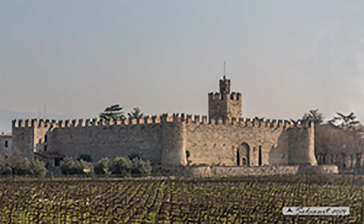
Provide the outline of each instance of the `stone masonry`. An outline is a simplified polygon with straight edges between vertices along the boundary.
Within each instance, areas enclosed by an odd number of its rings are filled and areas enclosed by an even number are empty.
[[[21,152],[31,160],[35,153],[57,153],[63,156],[77,158],[82,154],[90,154],[94,162],[104,157],[113,158],[117,156],[126,156],[137,153],[154,164],[161,164],[183,165],[192,164],[197,165],[201,164],[235,166],[294,165],[306,164],[317,165],[314,153],[314,127],[312,123],[294,124],[289,121],[279,120],[259,120],[242,118],[242,98],[240,93],[230,93],[230,82],[225,76],[220,82],[220,93],[208,93],[209,105],[208,111],[209,117],[205,116],[178,114],[172,116],[146,117],[142,119],[119,120],[108,122],[96,118],[91,119],[48,121],[50,120],[13,120],[12,130],[13,136],[13,149]],[[186,158],[186,151],[189,151],[190,157]]]

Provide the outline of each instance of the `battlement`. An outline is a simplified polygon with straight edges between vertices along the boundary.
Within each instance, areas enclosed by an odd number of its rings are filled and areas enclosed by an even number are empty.
[[[288,120],[284,120],[280,119],[279,120],[273,119],[274,120],[267,119],[261,120],[250,118],[236,118],[226,119],[220,118],[216,119],[212,118],[208,118],[207,116],[193,115],[187,115],[181,114],[179,121],[184,122],[188,124],[209,124],[220,125],[218,124],[225,125],[234,125],[250,127],[275,128],[285,128],[283,129],[292,128],[303,128],[312,127],[312,122],[307,122],[305,123],[300,121],[294,122]]]
[[[239,118],[224,119],[222,118],[214,119],[207,116],[185,114],[181,114],[173,114],[171,117],[166,114],[158,116],[149,116],[139,119],[125,119],[117,118],[119,119],[109,121],[97,118],[89,119],[57,120],[39,119],[13,120],[12,123],[13,128],[23,128],[27,127],[42,128],[57,128],[80,127],[108,126],[119,125],[127,125],[149,124],[172,123],[183,122],[187,124],[231,125],[235,125],[249,127],[274,128],[298,128],[311,127],[311,122],[304,123],[299,121],[295,122],[287,120],[265,119]]]
[[[238,92],[234,92],[230,93],[222,94],[218,92],[209,92],[208,95],[209,101],[214,101],[218,100],[229,99],[235,101],[241,100],[241,96],[242,94]]]
[[[22,119],[18,120],[12,120],[12,128],[23,128],[27,127],[40,128],[53,128],[82,127],[103,126],[122,125],[126,125],[149,124],[159,124],[163,122],[167,122],[172,123],[181,121],[181,118],[174,114],[171,116],[165,115],[155,116],[157,115],[151,116],[147,116],[143,118],[139,119],[122,119],[121,117],[115,120],[110,120],[110,121],[102,119],[97,118],[89,119],[76,119],[68,120],[70,119],[62,120],[64,119],[58,120],[31,119],[31,122],[29,119],[23,120]]]

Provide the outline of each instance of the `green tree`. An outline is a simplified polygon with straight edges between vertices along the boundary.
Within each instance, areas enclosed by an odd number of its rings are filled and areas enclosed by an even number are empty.
[[[78,169],[77,162],[79,161],[75,161],[70,157],[65,157],[60,163],[60,167],[62,174],[78,174]]]
[[[132,153],[129,155],[128,156],[129,159],[132,160],[135,158],[137,158],[141,159],[143,157],[142,154],[143,153],[134,153],[136,152]]]
[[[31,172],[30,163],[28,159],[23,156],[21,152],[15,149],[14,150],[12,154],[5,153],[5,157],[0,159],[0,165],[2,169],[2,172],[4,172],[8,174],[11,173],[13,177],[16,175],[27,175],[31,174]]]
[[[144,161],[140,158],[135,158],[131,160],[131,174],[138,174],[142,176],[147,176],[151,175],[152,171],[152,167],[150,161]]]
[[[110,120],[114,120],[114,121],[121,117],[121,118],[125,118],[124,117],[123,107],[119,107],[121,106],[118,104],[116,104],[106,108],[100,115],[100,118],[103,119],[110,121]]]
[[[128,113],[128,117],[131,118],[140,119],[144,117],[142,116],[144,116],[139,107],[136,107],[133,109],[134,110]]]
[[[313,121],[315,125],[316,124],[320,124],[323,123],[324,119],[325,118],[323,114],[318,112],[319,109],[315,109],[317,110],[310,110],[309,113],[305,113],[302,118],[302,122],[304,122]]]
[[[77,161],[78,159],[78,161],[83,160],[87,162],[92,162],[92,160],[91,155],[86,154],[82,154],[78,157]]]
[[[31,172],[34,176],[39,177],[45,177],[48,171],[47,170],[45,167],[46,163],[43,161],[36,159],[35,159],[31,161],[30,166]]]
[[[60,167],[62,174],[92,174],[94,170],[93,171],[93,167],[92,163],[87,162],[82,159],[80,159],[80,161],[74,159],[70,157],[65,157],[60,163]]]
[[[345,131],[351,131],[360,128],[360,122],[356,120],[356,117],[352,111],[349,115],[345,115],[341,113],[337,112],[337,116],[327,122],[334,127],[342,129]]]
[[[126,157],[117,157],[112,161],[111,168],[112,174],[118,174],[124,176],[130,176],[132,167],[132,163],[130,159]]]
[[[110,162],[109,158],[101,158],[97,163],[94,168],[95,175],[96,174],[103,174],[110,175],[111,173],[111,160]]]

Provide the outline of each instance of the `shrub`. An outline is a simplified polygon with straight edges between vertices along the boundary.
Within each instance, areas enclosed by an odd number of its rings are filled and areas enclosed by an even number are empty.
[[[142,159],[142,154],[140,153],[133,153],[131,154],[127,157],[131,160],[133,160],[135,158]]]
[[[3,176],[11,176],[12,174],[12,169],[4,163],[2,162],[0,162],[0,175]]]
[[[76,161],[69,157],[67,157],[62,160],[64,161],[60,161],[60,167],[62,174],[68,174],[72,175],[77,174],[92,174],[93,172],[93,168],[92,163],[87,162],[82,159],[79,161],[76,160]]]
[[[78,157],[77,161],[78,159],[78,161],[83,160],[87,162],[90,162],[91,164],[92,160],[91,155],[86,154],[82,154]]]
[[[39,159],[35,159],[31,161],[30,166],[31,172],[34,176],[39,177],[45,177],[47,173],[47,169],[45,167],[45,162],[43,161],[37,160]]]
[[[13,158],[13,162],[14,174],[17,175],[28,175],[32,174],[31,171],[31,165],[28,159],[24,157],[16,156],[18,157]]]
[[[6,176],[13,175],[33,175],[39,177],[43,177],[46,175],[47,171],[45,167],[45,162],[35,159],[30,162],[29,161],[28,159],[19,155],[12,155],[0,164],[0,175]]]
[[[67,157],[62,160],[64,161],[60,161],[60,167],[62,174],[69,174],[73,175],[74,174],[78,174],[77,163],[72,158],[68,157]]]
[[[118,174],[124,176],[131,176],[132,174],[136,174],[140,175],[145,176],[151,175],[152,169],[152,167],[150,161],[143,161],[141,158],[135,157],[131,160],[127,157],[116,157],[110,165],[110,169],[112,174]],[[96,172],[102,172],[101,170],[106,167],[108,163],[108,159],[106,157],[106,159],[102,161],[100,160],[97,166],[98,171]]]
[[[130,176],[132,166],[131,161],[129,158],[121,157],[116,157],[113,161],[111,166],[111,170],[112,174],[119,174],[123,176]]]
[[[132,162],[132,166],[131,173],[134,174],[139,174],[143,176],[147,176],[151,175],[152,169],[152,165],[151,167],[150,161],[143,161],[143,160],[139,158],[135,158],[130,162]]]
[[[111,163],[109,159],[107,158],[102,158],[102,160],[101,158],[95,166],[94,169],[95,174],[105,174],[110,175],[111,173]]]
[[[77,164],[78,174],[93,174],[94,172],[93,166],[92,163],[86,161],[82,159],[75,164]]]

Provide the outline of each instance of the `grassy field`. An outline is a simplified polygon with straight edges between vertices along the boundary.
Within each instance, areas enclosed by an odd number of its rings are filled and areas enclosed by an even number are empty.
[[[112,178],[68,178],[40,179],[28,178],[4,179],[0,181],[0,223],[333,223],[362,223],[362,209],[364,181],[364,176],[335,175],[331,176],[305,175],[297,176],[268,176],[216,179],[139,178]],[[347,216],[283,216],[281,208],[285,206],[349,206],[351,215]]]

